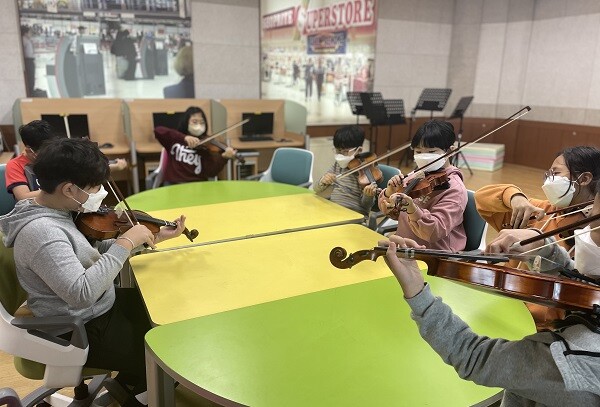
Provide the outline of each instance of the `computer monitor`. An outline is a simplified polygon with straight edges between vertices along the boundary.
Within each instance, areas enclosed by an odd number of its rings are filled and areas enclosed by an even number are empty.
[[[186,112],[167,112],[163,113],[153,113],[153,128],[157,127],[162,126],[173,129],[178,129],[181,122],[184,118]]]
[[[70,136],[72,138],[82,138],[86,137],[89,138],[89,128],[87,114],[68,114],[66,117],[68,123]],[[65,121],[65,115],[55,114],[42,114],[41,118],[46,121],[51,125],[58,136],[63,137],[67,137],[67,131]]]
[[[274,114],[272,113],[242,113],[242,120],[249,119],[249,122],[242,125],[242,135],[269,135],[273,134],[273,118]]]

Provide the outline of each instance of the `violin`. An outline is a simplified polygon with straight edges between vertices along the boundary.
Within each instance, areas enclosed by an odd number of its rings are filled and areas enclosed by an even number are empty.
[[[445,278],[485,292],[500,294],[527,302],[574,311],[580,311],[597,313],[600,302],[600,286],[567,278],[517,269],[495,264],[480,263],[465,261],[490,260],[494,263],[502,261],[503,256],[471,255],[461,253],[441,253],[441,251],[418,249],[397,249],[397,257],[420,260],[427,264],[427,275]],[[387,247],[376,247],[370,250],[360,250],[347,256],[347,251],[340,247],[335,247],[330,253],[330,261],[333,266],[342,269],[348,269],[361,262],[367,260],[375,261],[379,258],[386,255]]]
[[[429,195],[435,190],[443,189],[448,187],[449,178],[445,171],[442,170],[426,174],[423,179],[416,177],[410,181],[405,188],[401,192],[409,196],[414,199]]]
[[[226,150],[229,146],[215,139],[211,139],[209,143],[199,145],[196,149],[204,149],[212,153],[220,154]],[[238,152],[234,156],[242,165],[245,164],[245,160],[243,156]]]
[[[348,163],[348,169],[351,171],[359,167],[358,174],[358,183],[363,188],[373,183],[380,183],[383,179],[383,174],[377,165],[377,155],[369,152],[356,154],[355,158]],[[371,165],[364,165],[368,163]]]
[[[100,240],[115,238],[128,230],[133,226],[124,211],[118,211],[113,208],[103,207],[95,213],[79,213],[75,220],[76,227],[87,237],[91,239]],[[152,217],[145,212],[134,210],[132,215],[140,224],[144,225],[154,234],[159,233],[161,226],[166,226],[176,228],[178,223],[163,220]],[[192,242],[199,235],[198,231],[194,229],[190,231],[186,227],[182,233]]]

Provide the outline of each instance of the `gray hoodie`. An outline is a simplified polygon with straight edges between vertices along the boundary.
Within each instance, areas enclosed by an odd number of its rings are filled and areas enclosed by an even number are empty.
[[[461,378],[486,386],[505,388],[502,406],[600,406],[600,336],[582,325],[575,325],[556,333],[540,332],[515,341],[478,336],[437,297],[433,296],[427,284],[422,292],[407,301],[412,310],[412,318],[417,322],[421,335],[446,363],[453,366]]]
[[[115,292],[113,282],[130,254],[129,250],[111,240],[102,241],[97,247],[93,247],[76,227],[70,211],[56,210],[35,204],[32,198],[18,202],[12,212],[0,218],[0,229],[4,236],[4,244],[8,247],[14,247],[14,255],[17,274],[20,283],[28,295],[28,305],[35,316],[79,316],[86,322],[107,312],[113,305],[115,298]]]

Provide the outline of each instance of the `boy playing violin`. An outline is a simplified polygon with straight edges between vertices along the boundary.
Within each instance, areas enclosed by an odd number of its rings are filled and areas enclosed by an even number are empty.
[[[93,142],[85,139],[60,139],[42,145],[37,155],[33,169],[38,176],[40,191],[38,196],[17,202],[13,211],[0,218],[0,226],[6,247],[14,247],[14,257],[18,279],[28,296],[28,305],[36,317],[68,316],[82,318],[90,345],[86,366],[118,371],[117,380],[134,387],[126,406],[142,405],[146,385],[144,350],[144,335],[151,327],[138,290],[129,288],[116,288],[113,281],[134,249],[146,244],[152,247],[161,241],[179,236],[185,228],[185,216],[178,217],[175,228],[163,227],[155,237],[146,226],[136,224],[116,239],[105,240],[94,246],[75,226],[73,215],[80,212],[96,212],[107,194],[102,185],[110,177],[108,160]],[[68,328],[56,328],[48,334],[68,338],[70,334]]]
[[[461,378],[486,386],[505,388],[501,406],[600,406],[600,334],[580,323],[564,327],[560,330],[539,332],[516,341],[493,339],[475,334],[440,298],[433,295],[415,261],[399,259],[396,253],[396,248],[417,248],[422,247],[413,240],[391,235],[390,240],[379,243],[388,246],[386,262],[400,284],[407,302],[412,310],[411,316],[417,324],[421,335],[446,363],[453,366]],[[594,275],[594,266],[600,259],[600,231],[584,237],[585,241],[576,241],[575,262],[582,274]],[[502,232],[500,238],[487,249],[491,252],[504,252],[517,240],[507,241],[511,234]],[[600,195],[596,195],[593,213],[600,213]],[[536,230],[519,230],[520,233],[537,234]],[[563,258],[568,258],[565,249],[556,246],[563,254]],[[523,246],[523,250],[531,249],[533,244]],[[581,243],[583,250],[577,251]]]
[[[41,120],[35,120],[19,127],[18,131],[25,148],[23,152],[18,156],[12,159],[7,163],[5,173],[5,182],[7,191],[13,195],[16,201],[34,197],[39,195],[39,187],[37,179],[31,167],[36,157],[36,153],[43,143],[56,137],[52,127],[47,121]],[[117,171],[125,169],[128,165],[126,160],[119,158],[114,163],[109,165],[111,171]]]
[[[392,219],[398,219],[398,224],[396,234],[415,240],[418,244],[423,245],[430,249],[437,249],[455,252],[464,250],[466,242],[466,235],[463,225],[463,215],[467,202],[467,191],[462,179],[462,175],[459,169],[451,165],[448,159],[441,159],[426,169],[426,173],[434,171],[439,171],[444,173],[448,179],[447,183],[436,188],[428,195],[414,199],[403,193],[403,189],[411,179],[400,174],[391,178],[386,187],[379,195],[378,204],[381,211]],[[423,124],[416,132],[411,142],[411,146],[415,153],[414,157],[416,164],[420,168],[432,162],[451,150],[456,138],[452,124],[442,121],[432,120]]]
[[[377,188],[377,184],[373,183],[363,187],[359,184],[357,172],[346,177],[337,179],[337,176],[347,171],[348,164],[359,154],[362,152],[362,147],[365,137],[363,129],[358,126],[352,125],[340,127],[334,134],[333,140],[335,155],[335,162],[325,175],[323,175],[319,181],[314,187],[315,193],[322,193],[331,187],[331,191],[330,200],[349,209],[356,211],[366,216],[374,205]]]

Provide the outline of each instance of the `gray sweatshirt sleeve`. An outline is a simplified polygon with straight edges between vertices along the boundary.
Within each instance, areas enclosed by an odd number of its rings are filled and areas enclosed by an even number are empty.
[[[427,284],[421,293],[407,301],[412,310],[411,317],[416,321],[421,335],[442,358],[444,362],[454,367],[461,378],[486,386],[504,388],[527,397],[531,397],[544,392],[551,393],[564,388],[564,383],[549,350],[548,343],[552,342],[551,334],[547,333],[536,334],[517,341],[510,341],[503,339],[493,339],[475,334],[441,299],[433,296]]]
[[[74,308],[91,307],[113,283],[114,279],[118,274],[129,255],[129,250],[119,245],[113,245],[86,269],[75,253],[72,244],[66,237],[62,239],[56,236],[52,239],[43,240],[41,244],[33,251],[31,258],[31,268],[60,298]]]

